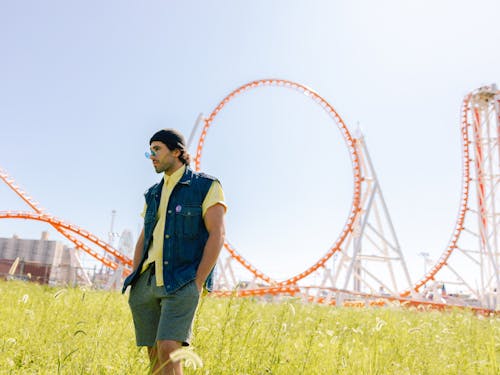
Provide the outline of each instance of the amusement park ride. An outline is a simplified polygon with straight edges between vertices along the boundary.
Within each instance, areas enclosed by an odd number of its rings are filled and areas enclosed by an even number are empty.
[[[462,153],[462,195],[455,227],[448,245],[435,265],[416,282],[412,283],[367,147],[360,132],[351,133],[335,109],[315,91],[298,83],[279,79],[265,79],[248,83],[234,90],[220,102],[207,118],[200,117],[190,137],[192,141],[199,123],[203,124],[197,146],[194,163],[196,171],[200,169],[201,158],[208,131],[219,113],[234,98],[250,90],[266,86],[291,89],[311,99],[330,116],[340,131],[350,154],[354,183],[351,207],[344,226],[334,243],[319,260],[302,272],[283,281],[277,281],[257,269],[226,240],[216,270],[214,294],[224,296],[296,296],[312,302],[349,306],[387,305],[393,303],[443,309],[449,306],[466,306],[482,313],[499,313],[500,306],[500,94],[495,85],[480,88],[468,94],[463,100],[461,123]],[[114,272],[108,285],[118,284],[123,276],[131,272],[132,260],[97,237],[81,228],[58,219],[42,210],[6,173],[0,169],[0,178],[31,208],[33,212],[0,211],[0,219],[30,219],[48,223],[75,245]],[[248,274],[251,281],[242,286],[233,271],[238,267]],[[452,285],[463,291],[463,295],[445,293],[445,285]],[[98,252],[81,241],[85,240],[103,251]],[[322,281],[312,285],[312,278]]]

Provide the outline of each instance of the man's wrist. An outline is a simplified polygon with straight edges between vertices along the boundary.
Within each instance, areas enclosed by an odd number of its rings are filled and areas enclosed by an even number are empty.
[[[195,283],[199,291],[201,291],[203,288],[204,281],[203,281],[197,276],[195,280]]]

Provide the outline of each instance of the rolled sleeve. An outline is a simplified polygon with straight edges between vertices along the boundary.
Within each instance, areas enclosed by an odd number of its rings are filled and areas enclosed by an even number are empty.
[[[221,184],[217,181],[213,181],[207,194],[202,204],[202,212],[203,216],[205,215],[207,210],[211,207],[217,204],[221,204],[227,212],[227,204],[225,203],[225,199]]]

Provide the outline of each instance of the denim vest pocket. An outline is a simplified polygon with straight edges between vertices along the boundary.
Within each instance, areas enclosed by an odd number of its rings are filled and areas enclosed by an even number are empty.
[[[176,206],[175,225],[175,229],[176,235],[182,238],[189,239],[194,239],[198,237],[201,225],[203,225],[202,220],[202,208],[199,206],[192,206],[187,205],[183,206]]]

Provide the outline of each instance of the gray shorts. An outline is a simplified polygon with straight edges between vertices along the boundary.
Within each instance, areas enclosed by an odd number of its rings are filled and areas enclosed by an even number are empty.
[[[130,290],[129,303],[132,313],[135,329],[137,346],[144,346],[153,347],[158,340],[171,340],[180,342],[185,346],[189,345],[191,337],[193,321],[200,296],[194,280],[183,286],[172,294],[167,294],[163,286],[157,287],[154,272],[154,265],[142,273]]]

